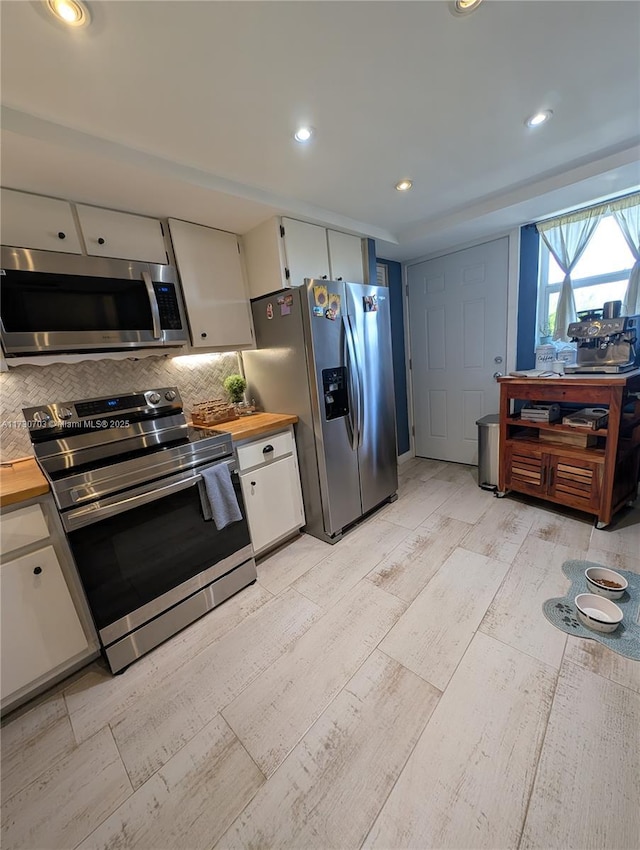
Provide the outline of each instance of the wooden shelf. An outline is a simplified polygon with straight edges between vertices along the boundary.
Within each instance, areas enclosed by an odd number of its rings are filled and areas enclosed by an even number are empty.
[[[599,437],[606,437],[609,431],[605,428],[595,430],[587,428],[579,428],[557,422],[551,423],[539,422],[535,422],[517,417],[507,417],[506,422],[509,425],[514,425],[524,427],[550,431],[558,431],[575,434],[580,433],[585,433]]]
[[[569,376],[552,380],[500,378],[500,464],[498,489],[503,492],[513,490],[595,514],[599,527],[608,526],[614,513],[637,496],[640,454],[640,369],[629,373],[612,376]],[[579,428],[559,422],[531,422],[512,412],[512,404],[524,401],[579,404],[584,407],[607,407],[609,412],[607,427],[596,430]],[[564,440],[568,434],[594,437],[592,445],[574,445]],[[631,408],[627,407],[635,394],[636,401]]]
[[[594,447],[583,448],[563,443],[555,443],[542,441],[531,435],[526,435],[522,437],[517,435],[513,435],[507,438],[507,443],[516,444],[519,449],[528,447],[537,452],[560,454],[578,459],[590,459],[597,463],[605,459],[605,449]]]

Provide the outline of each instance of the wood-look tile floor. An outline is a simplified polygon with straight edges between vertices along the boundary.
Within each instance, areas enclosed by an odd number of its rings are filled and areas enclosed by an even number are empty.
[[[337,849],[398,848],[636,850],[640,845],[640,663],[621,658],[596,642],[563,635],[544,619],[541,602],[567,590],[561,564],[569,558],[584,558],[640,573],[640,507],[624,511],[610,529],[597,531],[587,516],[521,498],[498,499],[476,487],[473,468],[415,458],[400,467],[399,500],[382,508],[333,547],[303,535],[259,563],[257,582],[114,678],[98,662],[7,718],[2,729],[2,850],[65,848],[176,850],[240,848]]]

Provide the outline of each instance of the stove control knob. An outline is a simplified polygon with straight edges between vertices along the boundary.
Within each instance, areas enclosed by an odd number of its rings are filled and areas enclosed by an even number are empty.
[[[47,412],[43,411],[36,411],[33,415],[33,420],[39,424],[43,426],[47,424],[47,423],[51,421],[51,416]]]
[[[155,392],[153,392],[148,395],[148,401],[152,404],[154,405],[159,403],[161,399],[160,395]]]
[[[60,408],[58,411],[58,417],[62,420],[66,420],[70,419],[73,415],[72,410],[68,408]]]
[[[165,399],[168,401],[173,401],[176,397],[176,392],[172,390],[170,390],[165,393]]]

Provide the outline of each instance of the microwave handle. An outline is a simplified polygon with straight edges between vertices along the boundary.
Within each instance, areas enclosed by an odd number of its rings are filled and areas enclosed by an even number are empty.
[[[150,304],[153,326],[153,337],[158,340],[162,338],[162,333],[159,309],[156,293],[152,282],[150,273],[147,271],[142,271],[142,276],[147,292]]]

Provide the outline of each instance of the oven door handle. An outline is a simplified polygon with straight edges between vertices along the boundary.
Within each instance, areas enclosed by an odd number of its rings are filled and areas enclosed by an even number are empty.
[[[162,339],[162,330],[158,303],[156,293],[152,282],[150,273],[146,270],[141,272],[149,300],[152,317],[153,333],[153,338],[157,340]]]
[[[62,515],[62,521],[64,529],[69,532],[85,526],[119,514],[197,485],[203,479],[199,473],[185,479],[181,478],[177,480],[159,487],[153,486],[138,493],[112,502],[108,500],[99,501],[78,507]],[[232,459],[227,461],[217,461],[224,463],[231,468],[231,473],[235,472],[236,460]],[[208,468],[219,464],[213,464],[204,468]]]

